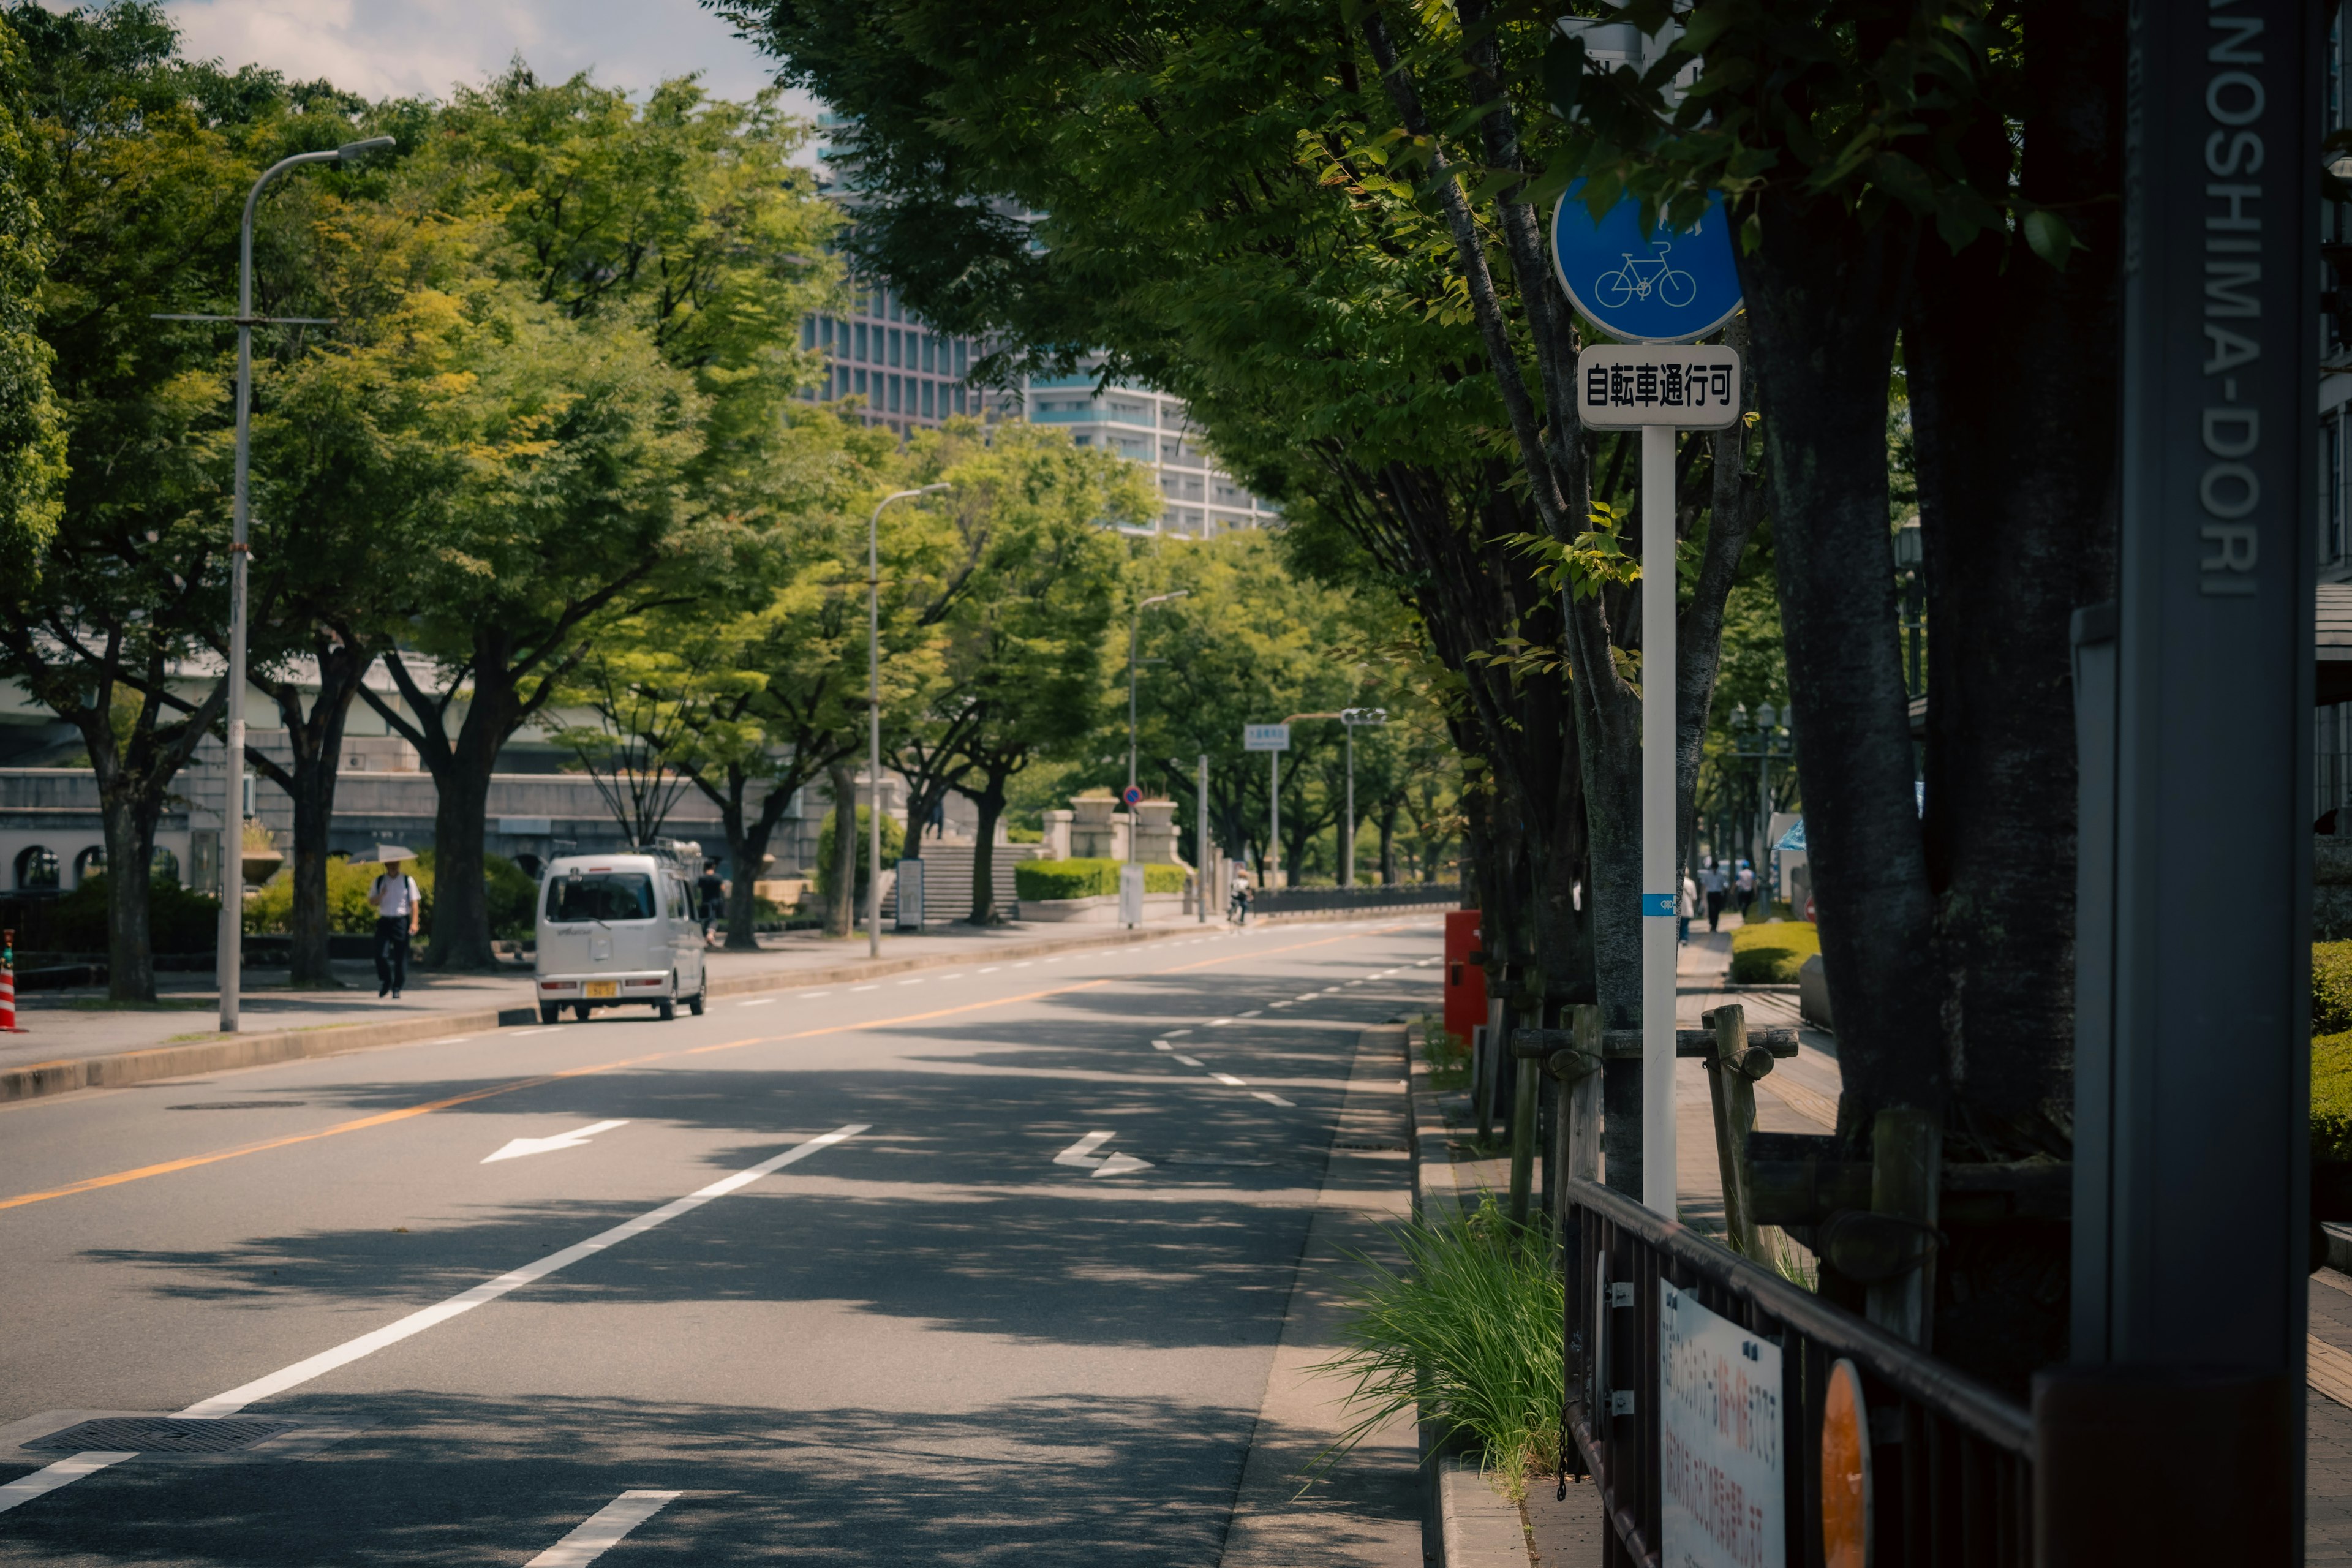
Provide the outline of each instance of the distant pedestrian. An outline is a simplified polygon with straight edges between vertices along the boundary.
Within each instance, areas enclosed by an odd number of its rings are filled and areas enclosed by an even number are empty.
[[[704,942],[709,944],[726,895],[726,884],[719,876],[717,859],[706,859],[702,872],[696,884],[697,899]]]
[[[384,847],[379,854],[386,869],[373,880],[368,897],[377,912],[375,926],[375,962],[380,983],[379,996],[398,999],[404,984],[411,942],[421,923],[421,896],[417,882],[405,870],[409,852],[395,847]]]
[[[1711,932],[1719,930],[1720,918],[1725,906],[1729,880],[1722,863],[1718,858],[1711,858],[1700,876],[1700,885],[1704,895],[1706,912]]]
[[[1252,895],[1250,877],[1246,867],[1236,864],[1229,906],[1228,916],[1231,922],[1239,925],[1246,925],[1251,908]]]
[[[1698,900],[1698,891],[1696,884],[1685,870],[1680,881],[1680,889],[1676,898],[1677,932],[1678,945],[1686,945],[1690,922],[1696,910]]]
[[[1749,911],[1757,891],[1757,879],[1755,870],[1747,861],[1743,860],[1738,864],[1734,883],[1738,908],[1744,923],[1749,918]]]

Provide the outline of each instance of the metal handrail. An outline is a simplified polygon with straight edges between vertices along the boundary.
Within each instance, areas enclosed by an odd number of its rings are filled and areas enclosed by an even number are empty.
[[[1923,1354],[1916,1347],[1826,1302],[1703,1236],[1602,1185],[1572,1178],[1562,1179],[1564,1202],[1593,1210],[1613,1225],[1703,1272],[1712,1283],[1742,1299],[1823,1347],[1845,1356],[1902,1394],[1934,1408],[1984,1440],[2020,1458],[2032,1459],[2033,1444],[2030,1412],[1990,1388]]]

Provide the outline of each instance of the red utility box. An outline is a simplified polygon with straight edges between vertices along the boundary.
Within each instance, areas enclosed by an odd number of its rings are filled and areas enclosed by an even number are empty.
[[[1472,1029],[1486,1024],[1488,1010],[1482,947],[1482,913],[1477,910],[1447,911],[1444,931],[1444,1026],[1466,1047],[1473,1037]]]

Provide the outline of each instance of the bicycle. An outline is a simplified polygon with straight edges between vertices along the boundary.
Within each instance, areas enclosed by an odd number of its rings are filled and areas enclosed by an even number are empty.
[[[1637,298],[1647,300],[1654,290],[1661,301],[1670,308],[1684,308],[1695,302],[1697,284],[1690,274],[1672,268],[1665,254],[1672,248],[1669,242],[1656,242],[1654,255],[1637,259],[1632,253],[1621,253],[1624,265],[1619,271],[1602,275],[1594,285],[1601,303],[1607,308],[1620,308]]]

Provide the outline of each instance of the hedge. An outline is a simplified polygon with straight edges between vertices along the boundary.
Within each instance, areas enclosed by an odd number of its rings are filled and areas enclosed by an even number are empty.
[[[1744,925],[1732,933],[1732,958],[1728,977],[1734,984],[1794,984],[1803,962],[1820,952],[1819,929],[1810,921],[1775,921]]]
[[[1076,858],[1054,861],[1028,859],[1015,864],[1014,872],[1017,896],[1024,900],[1055,900],[1116,894],[1118,890],[1119,874],[1123,862],[1106,858]],[[1183,867],[1160,863],[1144,864],[1146,893],[1182,892],[1189,874]]]
[[[530,937],[534,930],[539,883],[509,858],[487,852],[484,857],[487,906],[493,936],[501,939]],[[364,934],[373,931],[376,912],[366,897],[384,868],[378,862],[331,858],[328,863],[329,931],[344,934]],[[245,901],[245,930],[247,934],[281,934],[289,931],[292,898],[291,866],[282,868]],[[408,870],[417,882],[422,907],[422,930],[430,932],[435,900],[436,877],[432,850],[425,850]]]

